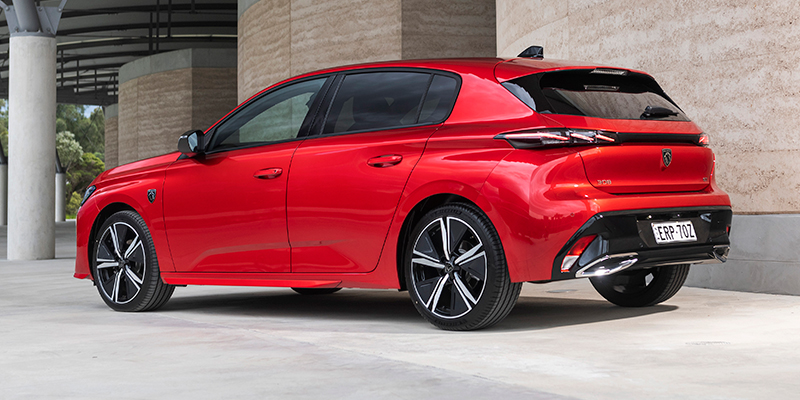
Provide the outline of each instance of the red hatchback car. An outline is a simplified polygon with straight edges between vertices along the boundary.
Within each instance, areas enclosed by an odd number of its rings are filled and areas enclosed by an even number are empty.
[[[289,287],[302,294],[329,294],[344,288],[407,289],[420,315],[439,328],[454,330],[479,329],[499,322],[512,310],[524,282],[544,282],[587,277],[602,296],[620,306],[650,306],[672,297],[685,281],[690,264],[726,261],[732,212],[729,197],[714,184],[714,157],[706,137],[648,74],[634,70],[538,58],[393,61],[335,68],[287,79],[252,97],[205,131],[186,132],[179,140],[177,152],[117,167],[101,174],[87,191],[78,215],[76,277],[93,279],[103,300],[115,311],[149,311],[166,304],[176,285],[235,285]]]

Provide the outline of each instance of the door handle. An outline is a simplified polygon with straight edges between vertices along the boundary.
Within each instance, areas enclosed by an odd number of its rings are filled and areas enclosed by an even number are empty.
[[[367,161],[368,165],[378,168],[383,168],[393,166],[398,164],[402,161],[403,157],[400,155],[382,155],[384,156],[379,156],[371,158]]]
[[[254,177],[260,179],[272,179],[276,178],[282,174],[282,168],[273,167],[275,168],[268,168],[260,170],[254,173]]]

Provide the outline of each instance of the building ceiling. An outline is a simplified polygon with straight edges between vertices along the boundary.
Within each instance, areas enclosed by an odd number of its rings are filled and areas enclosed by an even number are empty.
[[[150,55],[187,48],[237,48],[237,0],[67,0],[57,32],[57,102],[96,105],[116,104],[118,91],[118,73],[120,66],[136,59]],[[9,32],[4,12],[0,16],[0,98],[8,98]],[[60,0],[41,1],[42,6],[58,7]],[[14,1],[3,0],[9,5]]]

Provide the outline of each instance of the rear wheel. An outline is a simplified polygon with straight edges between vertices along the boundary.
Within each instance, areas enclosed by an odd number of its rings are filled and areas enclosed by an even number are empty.
[[[690,264],[673,266],[666,266],[654,268],[620,272],[612,275],[589,278],[592,284],[599,294],[612,303],[624,307],[642,307],[655,305],[671,298],[680,290],[688,275]]]
[[[295,292],[302,295],[323,295],[332,294],[337,292],[341,290],[341,288],[290,288]]]
[[[412,233],[412,237],[405,251],[405,278],[413,302],[419,313],[428,321],[439,328],[449,330],[471,330],[483,328],[493,325],[505,318],[514,306],[521,290],[521,283],[514,283],[510,281],[502,244],[491,222],[479,209],[463,204],[442,206],[430,212],[419,221]]]
[[[109,307],[117,311],[144,311],[156,309],[164,305],[170,298],[174,290],[174,286],[163,283],[161,279],[154,245],[149,230],[140,215],[132,211],[121,211],[112,215],[101,227],[94,245],[92,268],[95,284],[102,298]]]

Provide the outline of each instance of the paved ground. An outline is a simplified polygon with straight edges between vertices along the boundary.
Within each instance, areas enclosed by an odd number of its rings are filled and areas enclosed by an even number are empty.
[[[494,328],[478,332],[458,333],[438,331],[419,318],[405,293],[349,289],[327,297],[302,297],[286,289],[196,287],[180,288],[162,311],[136,314],[117,313],[107,309],[89,282],[72,279],[72,224],[59,225],[58,260],[31,262],[0,261],[0,399],[63,398],[198,398],[315,399],[319,398],[522,399],[796,399],[800,394],[800,297],[743,293],[686,288],[665,305],[644,309],[622,309],[603,301],[585,280],[545,285],[526,284],[517,307],[505,321]]]

